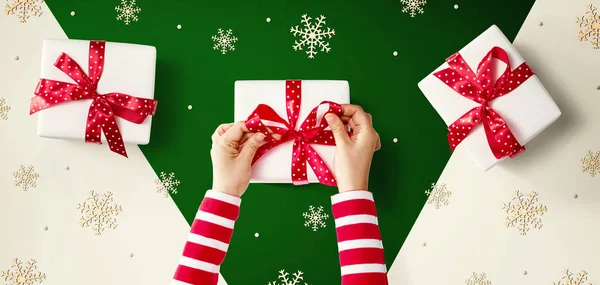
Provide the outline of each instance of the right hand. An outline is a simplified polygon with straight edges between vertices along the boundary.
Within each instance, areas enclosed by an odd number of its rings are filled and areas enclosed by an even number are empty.
[[[354,105],[346,104],[342,106],[342,114],[341,118],[334,114],[327,114],[325,118],[333,132],[336,143],[336,150],[334,158],[334,173],[340,193],[353,190],[368,190],[368,180],[371,163],[374,152],[380,149],[381,145],[379,136],[372,126],[372,116],[364,111],[360,106]],[[347,123],[353,129],[353,135],[350,137],[347,132],[347,126],[343,123]]]

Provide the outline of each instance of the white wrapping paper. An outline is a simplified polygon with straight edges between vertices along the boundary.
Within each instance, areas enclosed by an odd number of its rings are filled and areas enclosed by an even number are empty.
[[[560,117],[561,112],[535,74],[517,88],[508,94],[495,99],[489,103],[489,106],[504,118],[515,137],[522,146],[526,144]],[[417,84],[432,105],[440,115],[446,124],[450,125],[472,108],[478,106],[477,103],[462,96],[449,87],[432,74],[450,66],[446,62]],[[462,49],[460,53],[472,70],[476,70],[479,63],[492,47],[497,46],[502,48],[507,52],[512,68],[518,67],[524,60],[498,27],[494,25],[487,30]],[[480,123],[458,147],[465,147],[480,167],[486,171],[502,160],[496,159],[490,148],[482,125]],[[498,62],[495,74],[500,75],[505,68],[506,64]],[[535,65],[533,69],[535,73]]]
[[[235,81],[234,121],[246,120],[259,104],[267,104],[275,110],[279,116],[287,120],[286,105],[286,80],[267,80],[263,81]],[[292,183],[291,176],[291,165],[293,141],[288,141],[274,148],[261,157],[252,167],[251,183]],[[302,80],[302,98],[299,117],[296,126],[297,130],[313,108],[323,101],[330,101],[342,104],[350,103],[349,86],[347,81],[313,80]],[[333,171],[333,161],[335,146],[313,145],[312,146],[322,158],[331,171]],[[319,181],[311,169],[307,169],[308,182],[314,183]]]
[[[122,93],[137,97],[154,99],[154,90],[156,55],[156,49],[150,46],[116,43],[107,42],[106,45],[104,70],[97,89],[99,94],[114,92]],[[86,127],[86,120],[92,99],[66,102],[38,112],[38,136],[52,138],[84,140]],[[41,72],[40,78],[44,78],[72,83],[76,83],[70,77],[53,65],[62,52],[66,53],[78,63],[83,70],[88,70],[89,41],[77,40],[63,40],[45,39],[43,45]],[[142,124],[133,123],[116,116],[116,120],[125,143],[143,144],[149,144],[152,116],[148,116]],[[102,133],[102,142],[107,141]]]

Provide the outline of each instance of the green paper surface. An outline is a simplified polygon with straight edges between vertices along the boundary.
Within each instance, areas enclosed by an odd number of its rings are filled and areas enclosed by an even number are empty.
[[[141,149],[156,172],[173,172],[181,182],[173,198],[188,223],[192,222],[205,191],[211,187],[210,136],[219,124],[233,121],[233,89],[235,80],[286,79],[332,79],[349,81],[352,103],[360,105],[373,116],[374,125],[382,140],[382,149],[375,154],[370,177],[370,189],[375,195],[388,268],[390,267],[427,198],[424,193],[438,177],[450,156],[444,123],[417,87],[418,82],[442,63],[445,58],[457,51],[494,23],[510,38],[514,39],[534,0],[483,1],[477,0],[431,1],[423,7],[424,13],[413,17],[403,12],[400,0],[372,1],[307,0],[303,1],[226,1],[138,0],[139,21],[127,25],[116,19],[119,0],[98,1],[84,0],[47,0],[48,5],[70,39],[94,39],[156,46],[158,54],[155,98],[159,101],[157,113],[153,120],[151,143]],[[323,206],[331,216],[330,196],[337,192],[335,188],[314,184],[300,187],[283,184],[251,184],[243,199],[241,214],[221,273],[229,284],[267,284],[276,280],[280,269],[290,272],[303,271],[306,284],[340,284],[340,273],[333,217],[327,219],[327,227],[316,231],[304,226],[303,213],[311,206]],[[293,51],[295,38],[289,28],[300,25],[303,13],[313,17],[326,16],[326,26],[335,29],[335,36],[328,40],[331,49],[329,53],[319,51],[312,60],[302,51]],[[238,39],[233,50],[225,54],[213,49],[212,37],[220,29],[231,29]]]

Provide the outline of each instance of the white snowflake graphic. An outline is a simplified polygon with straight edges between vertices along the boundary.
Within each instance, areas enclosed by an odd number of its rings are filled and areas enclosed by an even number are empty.
[[[90,196],[85,202],[78,205],[78,210],[81,212],[82,216],[80,220],[80,225],[83,227],[91,227],[94,231],[96,235],[101,235],[106,228],[116,229],[117,225],[116,220],[116,216],[122,211],[122,207],[113,203],[112,193],[108,192],[101,196],[91,190]]]
[[[46,277],[45,273],[37,272],[37,261],[32,259],[24,265],[22,261],[17,258],[13,258],[11,268],[5,271],[1,271],[0,278],[4,279],[7,285],[30,285],[36,283],[41,283]]]
[[[571,272],[571,271],[567,269],[567,270],[564,271],[564,275],[561,280],[557,282],[553,282],[553,285],[592,285],[592,283],[586,283],[588,280],[587,272],[583,270],[576,275]]]
[[[0,98],[0,119],[4,120],[8,120],[8,113],[11,109],[11,107],[10,106],[6,104],[6,102],[4,98]]]
[[[576,23],[579,25],[580,29],[578,36],[580,41],[589,41],[592,45],[594,49],[600,49],[600,16],[597,12],[597,8],[590,4],[589,4],[585,15],[581,17],[577,17]]]
[[[589,173],[589,175],[593,177],[597,174],[600,173],[600,151],[594,152],[588,151],[588,153],[581,159],[582,165],[582,171],[585,172]]]
[[[116,19],[119,21],[123,20],[122,21],[126,24],[124,25],[128,25],[133,21],[137,22],[139,19],[137,13],[141,12],[141,8],[137,7],[136,4],[135,0],[131,0],[129,1],[125,0],[121,0],[121,6],[116,6],[115,9],[118,13]]]
[[[489,285],[493,284],[488,280],[485,273],[478,274],[474,272],[473,271],[473,275],[465,281],[465,284],[468,285]]]
[[[331,50],[330,45],[326,38],[331,39],[335,34],[335,30],[328,27],[324,30],[326,24],[325,20],[325,16],[321,15],[315,19],[316,23],[311,22],[312,18],[304,14],[301,21],[304,27],[300,28],[297,24],[295,27],[291,27],[291,33],[296,37],[301,36],[301,41],[295,40],[293,47],[294,51],[303,50],[303,46],[309,48],[306,52],[309,59],[313,59],[317,53],[316,49],[320,47],[320,51],[323,51],[327,53]]]
[[[238,42],[238,38],[234,36],[232,30],[228,28],[227,32],[222,29],[218,29],[217,35],[213,35],[212,38],[213,42],[215,43],[213,47],[214,50],[219,50],[220,48],[220,52],[224,55],[229,51],[234,51],[235,49],[234,43]]]
[[[430,189],[425,191],[425,193],[428,197],[427,204],[434,205],[437,210],[442,206],[447,206],[449,203],[449,198],[452,194],[452,192],[448,190],[446,185],[444,183],[437,185],[433,182]]]
[[[325,213],[324,214],[324,209],[321,205],[317,208],[316,208],[311,205],[309,208],[308,212],[303,212],[303,216],[305,219],[305,224],[304,222],[305,227],[312,227],[313,231],[317,231],[320,228],[325,228],[326,226],[326,221],[329,217],[329,215]]]
[[[304,279],[303,275],[304,273],[300,271],[296,271],[298,272],[292,274],[294,279],[290,279],[289,275],[290,274],[283,269],[279,271],[278,281],[269,282],[268,285],[302,285],[302,283],[305,285],[309,285],[308,283],[304,283],[303,280]]]
[[[39,178],[39,174],[35,172],[34,166],[31,165],[27,167],[21,165],[19,170],[13,173],[14,179],[14,186],[19,187],[24,191],[28,191],[31,188],[35,188],[37,185],[37,179]]]
[[[543,224],[540,216],[547,212],[547,206],[538,203],[538,195],[535,191],[525,195],[519,191],[516,191],[513,199],[509,202],[504,204],[503,211],[504,209],[507,215],[505,222],[506,227],[517,227],[521,235],[526,235],[530,228],[542,229]]]
[[[5,13],[7,15],[16,15],[21,23],[26,23],[27,19],[28,19],[32,16],[38,16],[38,17],[42,15],[41,8],[41,4],[44,0],[12,0],[12,2],[6,4]]]
[[[175,178],[175,174],[172,172],[167,175],[165,172],[160,172],[160,178],[155,179],[155,183],[157,186],[157,193],[162,193],[165,198],[169,198],[169,194],[176,194],[177,192],[177,187],[180,183],[180,181]]]
[[[410,16],[414,18],[417,13],[423,14],[424,12],[423,7],[426,3],[426,0],[401,0],[401,4],[403,4],[404,5],[402,11],[404,13],[410,13]]]

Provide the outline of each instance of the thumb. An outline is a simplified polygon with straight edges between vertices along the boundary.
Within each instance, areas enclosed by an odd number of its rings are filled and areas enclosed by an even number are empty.
[[[341,120],[337,115],[329,113],[330,114],[325,115],[325,118],[331,129],[333,133],[336,143],[337,144],[348,141],[349,137],[345,126]]]
[[[249,139],[246,142],[242,148],[240,155],[241,159],[248,161],[248,163],[251,163],[257,150],[262,144],[266,136],[262,133],[256,133]]]

